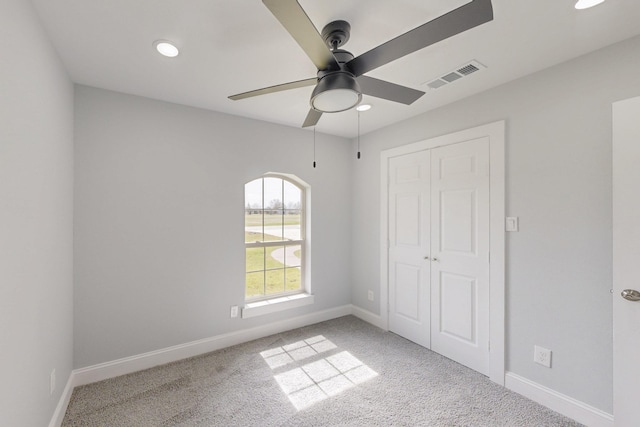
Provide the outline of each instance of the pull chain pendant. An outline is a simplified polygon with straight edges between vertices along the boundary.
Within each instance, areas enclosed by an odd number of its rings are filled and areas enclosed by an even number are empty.
[[[357,159],[359,159],[361,158],[360,147],[360,111],[357,112],[358,116],[358,133],[357,140],[358,144]]]

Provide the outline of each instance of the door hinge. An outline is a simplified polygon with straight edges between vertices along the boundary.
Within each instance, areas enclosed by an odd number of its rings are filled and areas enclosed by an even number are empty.
[[[490,342],[491,341],[488,341],[487,346],[489,353],[491,351]]]

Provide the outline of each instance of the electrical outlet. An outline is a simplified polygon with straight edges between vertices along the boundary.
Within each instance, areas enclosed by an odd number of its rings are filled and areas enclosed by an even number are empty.
[[[546,367],[551,368],[551,359],[552,351],[548,349],[538,346],[534,346],[534,362]]]
[[[370,301],[374,301],[374,292],[371,290],[369,290],[368,293],[368,300]]]
[[[238,317],[238,306],[231,306],[230,315],[231,318],[235,318]]]
[[[50,394],[51,396],[54,392],[56,387],[56,371],[57,370],[53,369],[50,374]]]

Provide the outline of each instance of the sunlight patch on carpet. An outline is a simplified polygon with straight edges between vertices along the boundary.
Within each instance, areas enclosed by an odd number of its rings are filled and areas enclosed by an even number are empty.
[[[284,366],[293,362],[303,360],[321,353],[337,348],[337,346],[323,336],[319,335],[314,337],[283,346],[264,351],[260,353],[270,367],[274,369]]]
[[[287,371],[274,376],[280,387],[297,410],[302,410],[329,397],[337,395],[377,376],[377,373],[347,351],[338,353]],[[337,346],[322,336],[315,337],[284,346],[264,351],[260,353],[272,370],[316,355],[337,348]]]

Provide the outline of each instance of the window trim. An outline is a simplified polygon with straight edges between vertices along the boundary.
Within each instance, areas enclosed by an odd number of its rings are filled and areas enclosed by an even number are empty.
[[[276,298],[257,301],[247,302],[242,310],[242,318],[249,318],[272,313],[288,309],[309,305],[314,303],[314,296],[305,292],[299,292],[294,294],[286,296],[280,296]]]
[[[289,305],[296,306],[309,304],[313,303],[313,296],[310,291],[309,223],[310,215],[308,208],[310,204],[310,186],[305,182],[296,176],[291,174],[269,172],[258,177],[246,181],[244,185],[260,179],[263,183],[262,190],[263,200],[261,208],[264,212],[264,178],[276,178],[290,183],[300,190],[301,194],[300,206],[300,239],[296,240],[291,239],[245,242],[245,261],[246,259],[246,249],[251,248],[286,247],[300,245],[300,276],[301,283],[300,289],[252,297],[247,297],[246,278],[247,271],[245,262],[245,277],[243,289],[245,305],[243,312],[243,317],[250,317],[264,313],[286,309]],[[256,313],[249,316],[245,316],[244,311],[255,311]],[[266,309],[265,304],[269,305],[273,309]],[[262,224],[264,234],[264,217]],[[275,310],[276,305],[282,308]],[[245,213],[246,211],[246,197],[245,199]],[[264,271],[269,271],[266,267]]]

